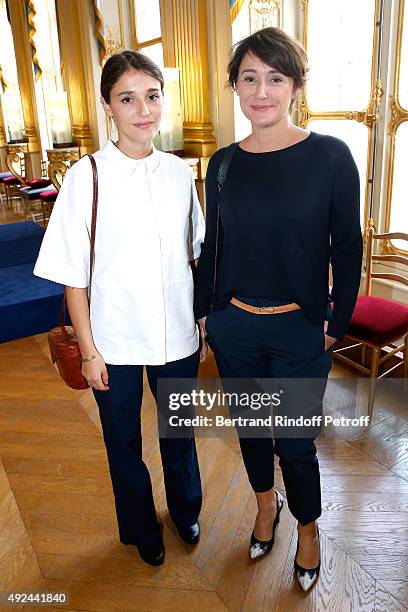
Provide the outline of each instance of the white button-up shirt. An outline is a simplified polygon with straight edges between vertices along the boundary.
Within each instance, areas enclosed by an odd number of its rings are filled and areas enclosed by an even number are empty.
[[[138,160],[127,157],[110,141],[94,155],[98,169],[99,191],[95,247],[95,262],[92,283],[90,317],[94,344],[107,364],[158,365],[189,356],[198,349],[198,332],[193,313],[193,282],[190,261],[199,257],[204,231],[204,221],[197,195],[192,171],[181,158],[153,149],[151,156]],[[68,171],[54,207],[34,270],[35,275],[72,287],[85,288],[89,283],[89,258],[93,184],[90,160],[85,156]]]

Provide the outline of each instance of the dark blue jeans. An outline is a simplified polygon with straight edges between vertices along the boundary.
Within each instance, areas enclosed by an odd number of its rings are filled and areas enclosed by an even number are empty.
[[[141,422],[140,417],[143,389],[143,366],[135,365],[107,365],[110,391],[93,391],[99,410],[110,470],[121,542],[128,544],[149,545],[161,542],[161,531],[156,515],[149,472],[142,458]],[[188,527],[196,522],[200,512],[202,500],[201,484],[194,437],[178,439],[160,438],[160,450],[163,469],[167,503],[170,515],[178,527]],[[200,354],[197,352],[189,357],[158,366],[146,366],[150,389],[157,401],[157,381],[162,378],[196,378]]]
[[[224,379],[242,378],[319,379],[321,398],[323,398],[327,377],[332,365],[332,350],[324,351],[324,336],[323,325],[316,325],[310,322],[301,310],[278,314],[261,315],[248,312],[230,304],[224,310],[214,311],[207,318],[206,329],[213,347],[220,376]],[[274,452],[278,456],[286,491],[289,509],[302,526],[320,517],[321,510],[320,474],[314,438],[276,438],[274,442],[272,435],[258,438],[240,437],[241,452],[251,485],[255,492],[266,492],[274,486]],[[258,306],[280,305],[284,302],[270,300],[239,297],[242,302]]]

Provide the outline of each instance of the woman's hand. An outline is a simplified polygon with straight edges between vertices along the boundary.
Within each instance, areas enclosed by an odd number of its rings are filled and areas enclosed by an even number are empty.
[[[82,374],[90,386],[98,390],[105,391],[109,390],[108,383],[108,375],[105,363],[102,357],[97,351],[94,344],[92,334],[89,316],[89,309],[88,292],[87,288],[78,288],[66,286],[65,291],[70,317],[78,339],[80,349],[82,356],[86,358],[95,355],[95,357],[82,363]]]
[[[330,336],[325,333],[325,351],[326,351],[337,342],[337,338]]]
[[[324,322],[325,343],[325,351],[326,351],[337,342],[337,338],[327,335],[328,324],[328,320]]]
[[[205,324],[207,317],[205,316],[198,320],[199,329],[200,333],[201,346],[200,351],[200,363],[205,362],[207,358],[208,354],[208,346],[207,342],[206,337],[207,336],[205,328]]]
[[[107,370],[106,365],[101,355],[97,354],[95,358],[82,364],[82,374],[85,378],[90,386],[95,389],[101,391],[105,391],[109,390],[108,383],[109,379]]]

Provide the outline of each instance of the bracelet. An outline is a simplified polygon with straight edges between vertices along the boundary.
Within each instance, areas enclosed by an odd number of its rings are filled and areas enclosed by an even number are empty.
[[[96,358],[96,355],[95,354],[87,358],[81,357],[81,362],[84,363],[89,362]]]

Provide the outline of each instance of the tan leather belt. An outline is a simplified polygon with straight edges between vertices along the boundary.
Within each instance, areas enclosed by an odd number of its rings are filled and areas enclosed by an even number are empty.
[[[276,314],[288,312],[301,309],[299,305],[295,303],[291,303],[279,306],[275,306],[259,307],[250,305],[240,301],[233,297],[231,300],[231,304],[232,304],[239,308],[251,313],[258,314]]]

